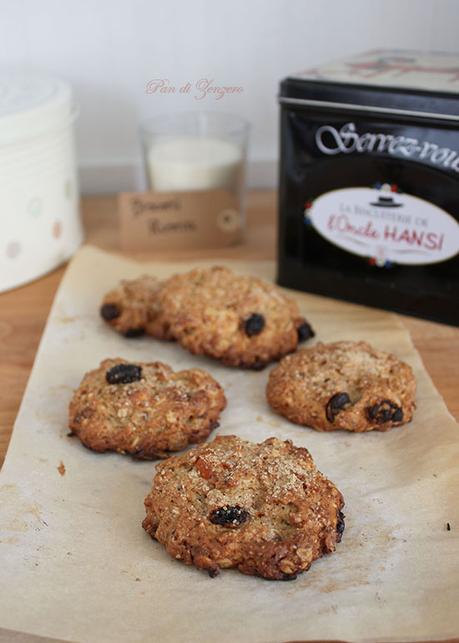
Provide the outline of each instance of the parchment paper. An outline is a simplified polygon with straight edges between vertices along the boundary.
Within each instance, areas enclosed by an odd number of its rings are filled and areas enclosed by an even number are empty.
[[[320,340],[365,339],[409,362],[415,370],[418,382],[418,409],[413,423],[386,433],[353,434],[342,432],[325,434],[291,424],[270,411],[263,394],[269,371],[249,372],[225,368],[212,361],[191,356],[176,344],[162,343],[148,338],[128,341],[108,329],[96,314],[101,296],[121,278],[150,272],[161,277],[188,268],[190,264],[137,264],[88,247],[81,250],[68,269],[53,306],[15,427],[8,455],[0,477],[0,627],[51,637],[78,641],[247,642],[329,639],[356,641],[390,641],[440,639],[459,635],[458,583],[459,525],[458,492],[459,430],[426,373],[405,329],[394,315],[309,295],[297,294],[303,312],[310,319]],[[77,439],[67,437],[67,404],[83,373],[110,355],[136,360],[165,360],[175,368],[206,367],[224,386],[229,403],[217,433],[233,433],[259,442],[272,434],[309,448],[319,468],[339,486],[345,496],[346,531],[336,553],[321,559],[293,583],[271,582],[225,570],[215,579],[171,559],[142,529],[143,500],[150,487],[155,465],[114,454],[98,455],[82,447]],[[237,263],[234,269],[272,279],[273,263]]]

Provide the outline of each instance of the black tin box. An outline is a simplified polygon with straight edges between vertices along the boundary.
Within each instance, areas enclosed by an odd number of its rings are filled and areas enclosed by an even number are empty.
[[[377,50],[286,78],[281,84],[279,101],[281,106],[281,146],[279,212],[278,281],[284,286],[459,325],[459,57],[446,54]]]

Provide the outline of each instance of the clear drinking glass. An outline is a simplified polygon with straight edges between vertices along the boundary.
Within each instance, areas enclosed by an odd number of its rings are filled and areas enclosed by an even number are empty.
[[[141,129],[146,176],[149,188],[156,192],[172,192],[225,190],[231,194],[242,221],[245,186],[245,175],[249,128],[249,124],[239,116],[224,113],[203,111],[179,113],[156,116],[143,123]]]

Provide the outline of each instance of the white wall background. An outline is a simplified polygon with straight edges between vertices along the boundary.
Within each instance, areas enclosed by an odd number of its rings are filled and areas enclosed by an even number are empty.
[[[250,180],[252,185],[268,185],[274,181],[277,150],[277,111],[276,96],[279,80],[287,74],[343,55],[380,47],[393,47],[453,52],[459,50],[459,0],[0,0],[0,63],[4,65],[50,72],[68,79],[74,86],[81,113],[78,125],[78,152],[83,191],[99,192],[133,188],[139,185],[141,156],[137,135],[138,121],[152,115],[172,110],[211,109],[240,113],[252,123]],[[243,92],[216,101],[212,96],[197,102],[193,95],[147,95],[145,89],[148,80],[166,77],[175,86],[205,78],[212,79],[216,85],[242,86]]]

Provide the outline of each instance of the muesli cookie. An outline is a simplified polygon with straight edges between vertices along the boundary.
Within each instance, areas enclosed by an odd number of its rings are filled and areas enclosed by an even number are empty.
[[[100,309],[100,315],[112,328],[129,338],[135,338],[147,334],[159,339],[172,339],[169,330],[168,325],[163,316],[159,301],[159,296],[165,283],[149,275],[144,275],[132,280],[122,280],[118,286],[104,296]]]
[[[104,360],[98,368],[86,374],[73,396],[69,410],[69,426],[72,433],[76,434],[84,445],[98,452],[113,451],[134,455],[138,458],[147,459],[167,456],[169,452],[181,450],[191,443],[198,443],[205,439],[218,424],[219,415],[227,403],[222,387],[207,373],[199,368],[175,372],[167,365],[160,362],[147,363],[139,362],[133,363],[117,358]]]
[[[310,326],[301,315],[296,302],[286,296],[274,285],[255,277],[237,275],[224,266],[205,269],[196,269],[184,274],[177,275],[168,280],[167,285],[162,291],[160,298],[162,313],[169,325],[170,331],[183,347],[195,354],[213,357],[228,365],[259,369],[271,362],[295,350],[298,344],[314,335]]]
[[[273,409],[293,422],[322,431],[341,429],[357,432],[364,432],[374,430],[384,431],[411,421],[415,407],[416,382],[411,367],[391,354],[376,350],[366,342],[342,341],[328,344],[319,343],[286,357],[271,371],[267,387],[267,399]]]
[[[142,526],[150,535],[162,544],[173,558],[207,571],[211,576],[216,576],[221,568],[236,568],[243,573],[275,580],[290,580],[309,568],[314,560],[334,550],[344,531],[343,498],[336,486],[317,470],[308,450],[294,446],[291,442],[270,438],[259,444],[231,436],[221,436],[182,455],[172,457],[158,465],[151,492],[145,500],[146,515]]]

